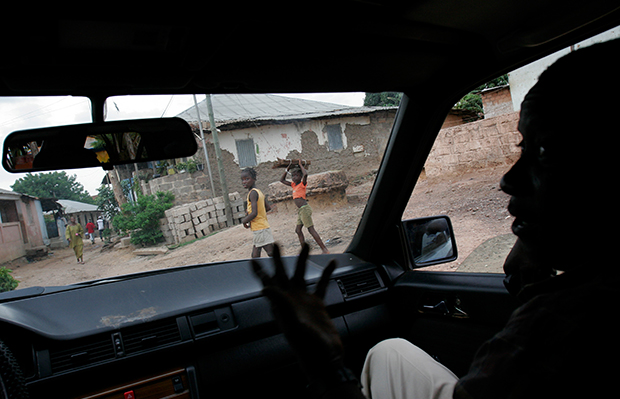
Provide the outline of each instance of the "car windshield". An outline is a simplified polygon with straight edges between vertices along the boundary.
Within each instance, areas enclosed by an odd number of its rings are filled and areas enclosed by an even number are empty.
[[[254,230],[244,227],[249,189],[241,180],[242,171],[249,167],[256,173],[254,186],[262,192],[270,210],[265,214],[273,237],[286,256],[299,253],[301,238],[310,244],[312,254],[344,252],[356,230],[381,161],[401,97],[401,93],[320,93],[316,94],[233,94],[117,97],[107,99],[105,111],[106,121],[146,118],[179,117],[191,124],[199,149],[193,157],[116,166],[108,171],[96,168],[12,175],[2,170],[2,193],[22,195],[0,201],[3,232],[12,232],[17,237],[0,245],[23,249],[23,256],[5,263],[21,288],[36,286],[57,286],[165,268],[249,258],[253,255]],[[3,127],[3,135],[19,129],[90,121],[90,111],[87,99],[80,99],[83,108],[73,109],[74,118],[38,122],[41,115],[58,114],[76,99],[40,99],[3,99],[15,109]],[[307,173],[306,200],[293,199],[291,183],[301,170],[300,165]],[[81,260],[73,249],[77,234],[83,247]],[[298,222],[302,224],[301,237],[296,230]],[[86,142],[88,149],[98,144]]]

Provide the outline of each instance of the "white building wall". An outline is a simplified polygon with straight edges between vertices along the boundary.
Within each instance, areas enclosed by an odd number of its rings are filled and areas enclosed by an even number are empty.
[[[346,125],[370,125],[370,116],[354,116],[324,120],[310,120],[280,125],[267,125],[222,132],[219,137],[221,149],[229,152],[234,155],[236,164],[239,162],[235,140],[244,140],[252,138],[257,151],[256,155],[257,163],[270,162],[285,158],[292,151],[302,152],[302,134],[309,131],[315,132],[319,145],[325,145],[327,141],[327,134],[323,131],[326,125],[340,124],[343,133],[342,138],[344,148],[348,147],[346,131]]]
[[[550,65],[558,59],[572,51],[598,43],[614,39],[620,37],[620,27],[616,27],[577,44],[557,52],[535,62],[527,65],[514,71],[509,74],[509,80],[514,110],[519,111],[522,102],[525,96],[530,89],[536,82],[541,73]]]

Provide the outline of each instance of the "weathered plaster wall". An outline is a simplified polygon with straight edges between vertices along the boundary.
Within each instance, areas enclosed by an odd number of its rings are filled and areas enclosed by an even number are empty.
[[[5,215],[6,220],[0,221],[0,263],[10,261],[18,258],[27,255],[28,250],[36,249],[45,245],[43,234],[40,223],[39,212],[41,206],[37,207],[39,200],[34,198],[17,194],[15,200],[3,200],[4,205],[6,206]]]
[[[219,136],[222,152],[223,166],[229,192],[246,192],[240,181],[240,168],[238,162],[235,140],[241,140],[252,137],[256,146],[258,166],[253,167],[258,173],[257,187],[265,192],[271,182],[279,181],[284,169],[272,169],[272,162],[279,158],[284,159],[299,158],[311,160],[312,164],[308,169],[309,174],[314,174],[334,170],[344,171],[349,179],[359,176],[363,176],[378,168],[390,134],[396,110],[376,112],[365,116],[302,121],[298,122],[236,130],[232,132],[222,131]],[[339,124],[342,130],[343,150],[330,150],[327,138],[326,125]],[[215,152],[209,135],[207,146],[208,154],[210,160],[216,195],[221,195]],[[203,151],[201,147],[195,157],[204,162]],[[208,173],[205,166],[204,174]]]
[[[6,262],[22,257],[26,254],[22,236],[21,227],[19,222],[11,222],[9,223],[0,223],[0,264]]]

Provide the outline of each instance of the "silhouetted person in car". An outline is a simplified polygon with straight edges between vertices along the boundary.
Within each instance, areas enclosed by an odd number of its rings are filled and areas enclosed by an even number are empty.
[[[615,397],[618,351],[615,321],[619,277],[615,248],[618,244],[616,230],[595,233],[590,225],[605,218],[601,226],[618,227],[617,200],[610,188],[615,180],[615,147],[611,141],[618,131],[616,116],[620,84],[616,78],[620,42],[616,40],[576,51],[558,61],[544,72],[523,101],[518,129],[523,136],[521,157],[501,181],[502,189],[511,195],[509,210],[514,217],[513,232],[519,238],[505,262],[506,286],[522,303],[501,331],[479,349],[467,374],[459,378],[414,345],[401,339],[383,341],[369,351],[361,378],[364,394],[373,398],[518,398]],[[303,272],[308,250],[299,256],[297,273],[290,281],[284,274],[278,250],[275,257],[276,275],[269,277],[255,264],[255,272],[265,284],[264,294],[271,300],[274,313],[316,392],[324,398],[363,397],[356,381],[344,367],[342,344],[321,300],[334,265],[327,267],[314,295],[306,293]]]

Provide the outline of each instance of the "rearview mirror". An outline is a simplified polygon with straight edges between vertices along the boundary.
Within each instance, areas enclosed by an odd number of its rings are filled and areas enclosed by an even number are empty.
[[[194,155],[197,150],[197,144],[191,129],[187,122],[179,118],[158,118],[73,125],[18,131],[12,133],[5,139],[2,162],[5,169],[11,173],[66,169],[70,169],[100,166],[109,170],[115,165],[188,157]]]
[[[453,261],[457,259],[457,249],[452,227],[450,220],[447,216],[436,216],[432,217],[420,218],[401,221],[406,242],[408,249],[410,258],[415,267],[420,267],[449,262]]]

